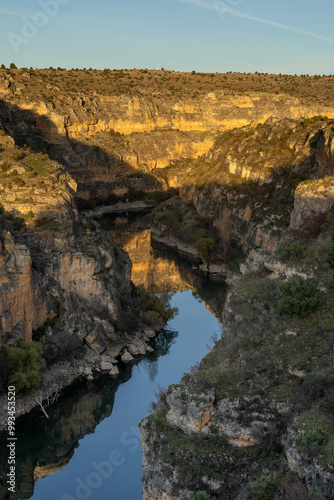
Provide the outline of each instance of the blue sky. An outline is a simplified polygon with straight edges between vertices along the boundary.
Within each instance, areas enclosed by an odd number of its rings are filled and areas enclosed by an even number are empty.
[[[178,71],[200,71],[223,72],[227,71],[284,73],[295,74],[333,74],[334,34],[332,27],[334,19],[334,0],[196,0],[57,0],[16,0],[12,2],[0,0],[0,62],[8,66],[12,61],[19,67],[40,67],[59,66],[69,68],[130,68],[170,69]]]

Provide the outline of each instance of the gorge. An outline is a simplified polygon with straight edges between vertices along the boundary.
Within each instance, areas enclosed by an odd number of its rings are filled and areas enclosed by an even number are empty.
[[[225,307],[219,293],[208,306],[224,324],[224,334],[200,364],[160,394],[155,412],[140,423],[144,455],[143,482],[145,500],[281,498],[334,498],[333,409],[333,203],[334,199],[333,158],[334,107],[331,78],[252,75],[182,74],[165,71],[58,71],[50,70],[0,70],[0,201],[1,205],[0,286],[0,328],[2,346],[13,348],[21,341],[41,341],[49,359],[43,373],[42,400],[53,383],[61,389],[83,379],[94,385],[96,376],[125,377],[122,366],[152,352],[152,340],[164,324],[153,309],[146,309],[134,325],[134,288],[131,284],[131,268],[147,286],[149,276],[160,276],[157,283],[169,291],[180,290],[180,280],[197,293],[204,274],[212,284],[226,279],[229,289]],[[88,216],[91,210],[140,203],[150,207],[134,237],[120,233],[129,226],[129,212],[114,215],[114,228],[110,236],[107,220]],[[175,263],[150,259],[136,261],[134,249],[150,248],[150,240],[178,252],[188,263],[181,280]],[[36,389],[17,398],[18,416],[36,407]],[[283,285],[291,283],[290,295],[311,297],[304,308],[288,303]],[[215,240],[211,254],[197,251],[200,240]],[[4,429],[6,401],[3,396],[0,425]],[[194,278],[190,268],[197,268]]]

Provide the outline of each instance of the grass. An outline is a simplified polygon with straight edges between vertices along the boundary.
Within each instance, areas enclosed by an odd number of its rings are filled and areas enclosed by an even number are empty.
[[[33,169],[38,175],[43,176],[44,176],[50,173],[50,170],[45,162],[43,162],[40,160],[32,158],[27,158],[24,163],[29,167]]]

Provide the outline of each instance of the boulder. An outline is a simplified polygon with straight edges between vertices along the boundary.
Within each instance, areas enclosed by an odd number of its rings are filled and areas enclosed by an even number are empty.
[[[134,359],[134,358],[128,351],[124,351],[124,352],[121,357],[121,361],[124,363],[129,363],[133,361]]]

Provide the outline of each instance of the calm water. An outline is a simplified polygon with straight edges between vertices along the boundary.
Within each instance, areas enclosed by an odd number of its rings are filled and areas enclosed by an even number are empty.
[[[44,419],[38,411],[17,421],[17,489],[19,494],[7,496],[4,482],[0,486],[0,497],[8,499],[61,500],[142,500],[142,452],[138,427],[139,421],[150,413],[149,406],[159,388],[178,382],[184,373],[207,353],[214,332],[221,334],[221,324],[192,290],[173,293],[172,306],[178,307],[179,313],[168,325],[168,329],[156,338],[156,351],[137,364],[126,368],[116,381],[107,376],[95,381],[81,383],[65,392],[62,398],[50,411],[50,420]],[[198,286],[196,290],[213,310],[217,310],[217,304],[222,306],[225,293],[224,287],[195,276],[190,280],[193,291],[195,282]],[[0,461],[5,464],[4,449],[2,445]]]
[[[214,331],[219,332],[220,326],[216,318],[201,304],[194,297],[190,291],[176,293],[172,300],[173,305],[179,307],[179,315],[170,322],[170,327],[179,333],[167,355],[160,357],[157,361],[152,374],[149,363],[144,361],[133,367],[131,379],[119,387],[116,393],[112,414],[97,426],[94,433],[86,436],[79,441],[79,446],[69,464],[62,470],[43,479],[37,480],[33,500],[67,500],[88,498],[94,500],[142,500],[141,474],[142,452],[139,436],[138,422],[149,413],[148,408],[159,386],[166,387],[170,384],[178,382],[183,374],[207,353],[206,345]],[[103,478],[97,465],[105,461],[103,473],[108,477]]]

